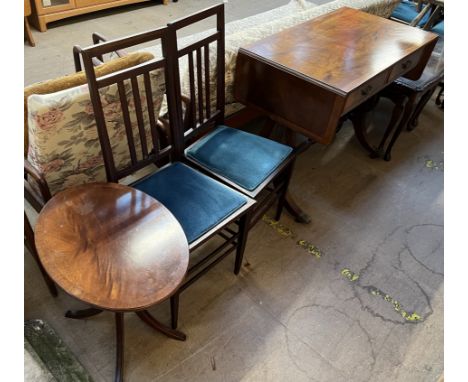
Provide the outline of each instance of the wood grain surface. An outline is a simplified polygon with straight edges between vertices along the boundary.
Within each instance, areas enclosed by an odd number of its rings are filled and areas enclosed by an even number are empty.
[[[339,92],[349,93],[364,82],[380,73],[417,50],[422,46],[432,41],[437,36],[433,34],[351,8],[343,7],[338,10],[309,21],[268,37],[245,48],[251,52],[305,76],[334,88]]]
[[[148,195],[130,187],[112,183],[92,183],[68,189],[58,194],[48,202],[40,214],[36,227],[36,246],[42,263],[52,279],[68,293],[85,302],[103,309],[121,311],[141,310],[155,304],[171,295],[181,283],[187,270],[189,256],[187,239],[179,223],[165,207]]]
[[[268,116],[278,123],[323,144],[331,144],[341,117],[369,99],[401,75],[414,79],[421,75],[437,40],[437,35],[414,28],[351,8],[343,7],[337,10],[267,37],[250,45],[240,48],[237,59],[234,92],[236,100]]]

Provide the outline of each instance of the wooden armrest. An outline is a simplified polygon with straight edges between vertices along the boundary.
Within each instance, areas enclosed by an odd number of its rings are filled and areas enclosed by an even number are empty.
[[[171,138],[171,134],[170,123],[166,118],[160,117],[157,122],[157,126],[160,142],[160,147],[165,147],[169,145],[172,140]]]
[[[25,158],[24,161],[24,190],[26,198],[37,211],[41,210],[43,206],[52,196],[46,180]],[[28,181],[28,176],[34,180],[39,187],[40,195],[33,189]]]

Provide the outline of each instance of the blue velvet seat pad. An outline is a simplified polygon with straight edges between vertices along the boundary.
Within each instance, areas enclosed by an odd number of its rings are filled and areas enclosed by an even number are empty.
[[[406,0],[402,0],[394,10],[391,15],[391,17],[396,19],[406,21],[404,22],[410,23],[419,13],[417,9],[417,3],[410,1]],[[421,27],[428,21],[430,16],[430,12],[427,12],[417,25]]]
[[[145,178],[132,186],[152,196],[168,208],[180,223],[190,244],[247,203],[246,197],[240,193],[179,162],[176,162]]]
[[[442,20],[431,29],[432,32],[436,33],[441,36],[444,36],[444,20]]]
[[[292,148],[274,141],[243,131],[226,126],[220,125],[212,132],[198,141],[186,150],[186,156],[195,161],[219,175],[223,176],[247,190],[252,191],[258,187],[288,156],[292,152]]]

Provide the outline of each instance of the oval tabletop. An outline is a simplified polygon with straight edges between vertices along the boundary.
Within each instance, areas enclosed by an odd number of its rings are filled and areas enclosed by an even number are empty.
[[[172,214],[163,205],[147,194],[130,187],[113,183],[92,183],[71,188],[59,193],[48,202],[39,215],[35,231],[35,240],[40,260],[52,279],[68,293],[85,302],[103,309],[121,311],[141,310],[155,304],[171,295],[181,283],[187,270],[189,257],[188,243],[181,226]]]

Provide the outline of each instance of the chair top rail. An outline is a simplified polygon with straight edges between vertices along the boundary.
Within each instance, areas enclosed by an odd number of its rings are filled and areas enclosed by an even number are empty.
[[[168,26],[176,29],[180,29],[197,22],[212,16],[214,15],[218,15],[222,13],[224,14],[224,4],[223,3],[207,8],[201,11],[194,15],[178,19],[168,24]]]
[[[85,53],[91,56],[97,56],[115,51],[120,50],[151,41],[163,38],[167,33],[167,27],[160,27],[162,28],[155,29],[148,31],[136,34],[122,38],[119,38],[82,48],[83,53]]]

